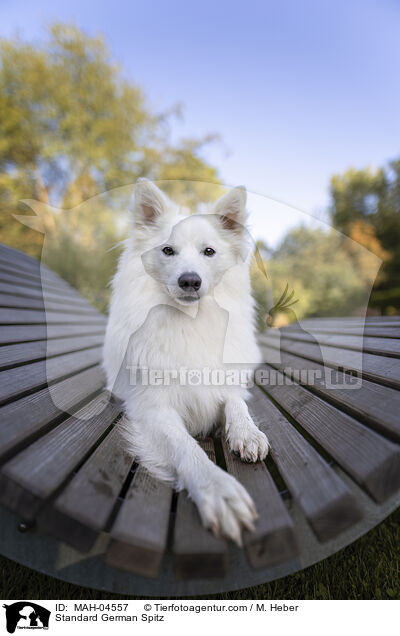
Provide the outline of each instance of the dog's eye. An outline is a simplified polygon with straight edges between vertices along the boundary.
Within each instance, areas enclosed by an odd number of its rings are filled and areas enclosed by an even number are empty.
[[[215,250],[213,248],[209,247],[206,247],[204,251],[204,255],[208,256],[209,257],[213,256],[215,254]]]
[[[175,252],[174,251],[172,247],[168,246],[167,246],[163,248],[162,251],[165,255],[170,256],[174,255]]]

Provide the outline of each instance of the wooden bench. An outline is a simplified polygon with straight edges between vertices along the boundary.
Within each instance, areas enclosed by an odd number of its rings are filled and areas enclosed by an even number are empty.
[[[280,331],[269,329],[260,339],[268,362],[262,367],[270,382],[253,388],[250,411],[273,445],[267,463],[245,464],[229,452],[223,439],[208,439],[201,442],[209,457],[238,478],[254,498],[260,515],[255,533],[245,533],[243,550],[214,537],[201,527],[197,511],[185,492],[174,493],[170,487],[155,480],[126,453],[120,431],[121,405],[105,391],[100,361],[106,319],[57,275],[28,256],[9,247],[0,246],[0,499],[1,507],[0,550],[7,557],[67,581],[120,593],[161,596],[207,594],[240,588],[281,577],[323,559],[366,532],[398,506],[400,498],[400,317],[373,319],[328,319],[308,320]],[[360,388],[347,388],[359,375],[362,379]]]

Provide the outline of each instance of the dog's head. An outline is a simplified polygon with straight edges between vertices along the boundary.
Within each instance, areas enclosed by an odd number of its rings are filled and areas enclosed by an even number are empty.
[[[244,188],[240,187],[235,188],[223,196],[203,214],[184,214],[150,181],[140,179],[135,188],[134,223],[134,237],[136,248],[140,250],[146,272],[159,282],[171,297],[180,304],[189,305],[195,303],[214,288],[229,269],[244,261],[247,249],[245,228],[246,214],[246,193]]]

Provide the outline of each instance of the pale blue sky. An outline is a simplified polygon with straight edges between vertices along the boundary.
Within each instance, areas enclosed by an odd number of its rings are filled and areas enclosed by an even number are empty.
[[[125,1],[82,0],[56,1],[0,0],[0,36],[18,34],[29,39],[37,39],[43,36],[43,26],[54,19],[74,22],[90,33],[103,32],[116,60],[120,62],[126,75],[141,85],[155,109],[163,109],[176,102],[184,103],[184,122],[176,125],[177,135],[200,135],[210,132],[220,132],[224,143],[208,149],[206,156],[218,166],[226,184],[245,184],[250,191],[284,202],[309,214],[319,216],[327,206],[329,176],[351,167],[378,166],[400,155],[400,5],[396,0],[276,1],[217,1],[190,2],[181,0]],[[256,196],[253,202],[253,228],[257,235],[274,244],[288,226],[307,216],[283,206],[264,206]]]

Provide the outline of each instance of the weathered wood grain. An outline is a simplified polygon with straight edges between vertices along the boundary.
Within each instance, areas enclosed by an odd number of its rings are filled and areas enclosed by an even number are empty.
[[[368,325],[364,327],[360,326],[331,326],[327,325],[326,327],[320,326],[307,326],[306,331],[311,334],[329,334],[338,335],[368,336],[376,338],[400,338],[400,327],[381,326],[377,323],[374,327]],[[287,332],[298,331],[298,328],[292,328],[290,325],[281,329],[281,332],[286,334]]]
[[[172,490],[168,485],[153,478],[143,467],[139,466],[110,532],[112,539],[105,558],[107,564],[117,568],[127,570],[148,577],[156,577],[159,573],[162,560],[167,544],[170,511],[172,496]]]
[[[12,271],[11,273],[0,267],[0,281],[1,283],[15,286],[37,291],[42,291],[46,294],[53,294],[60,295],[66,299],[68,298],[82,300],[82,298],[76,290],[60,278],[57,280],[52,280],[45,277],[37,277],[29,275],[26,275],[18,271]]]
[[[19,272],[39,275],[48,279],[55,280],[58,282],[63,280],[62,278],[50,269],[43,263],[20,251],[0,243],[0,268],[3,266],[7,267]]]
[[[101,334],[105,334],[105,328],[102,324],[96,325],[59,325],[29,325],[1,326],[0,331],[0,345],[32,342],[38,340],[79,336],[83,337]]]
[[[120,412],[120,404],[110,399],[109,393],[105,391],[95,398],[76,413],[4,464],[0,472],[0,500],[3,505],[22,516],[26,521],[34,518],[43,504],[63,483],[88,455],[102,436],[112,424]]]
[[[71,352],[79,351],[102,345],[104,340],[103,334],[71,338],[60,338],[52,340],[46,340],[31,342],[27,342],[0,347],[0,370],[8,368],[12,368],[24,363],[27,363]]]
[[[63,285],[56,282],[50,282],[47,280],[42,280],[38,279],[34,280],[30,277],[25,276],[17,272],[9,273],[0,268],[0,281],[17,286],[21,285],[22,286],[37,290],[42,290],[44,286],[49,293],[57,293],[62,295],[67,299],[70,295],[72,298],[79,297],[78,293],[65,283]]]
[[[71,413],[72,409],[98,392],[104,387],[105,381],[104,373],[98,365],[52,385],[51,390],[47,387],[17,400],[0,407],[0,461],[4,461],[43,434],[61,419],[66,417],[66,413]]]
[[[304,342],[296,342],[292,340],[281,338],[279,343],[279,336],[272,335],[264,336],[260,336],[260,343],[265,347],[270,347],[283,350],[321,363],[321,355],[325,365],[335,368],[353,370],[361,373],[363,377],[396,388],[400,388],[400,360],[396,358],[390,358],[366,353],[362,354],[362,362],[360,362],[361,354],[356,355],[350,350]]]
[[[327,369],[318,363],[289,353],[285,353],[282,364],[273,366],[311,389],[316,394],[356,418],[366,422],[376,430],[386,436],[390,437],[393,441],[400,442],[400,392],[395,389],[363,379],[361,385],[354,389],[350,388],[351,377],[336,370]],[[294,376],[295,371],[306,371],[307,373],[298,373]],[[316,376],[319,371],[320,377]]]
[[[271,402],[259,388],[254,387],[249,404],[249,411],[258,427],[266,434],[271,444],[271,455],[292,496],[296,499],[306,518],[320,541],[325,541],[333,538],[360,520],[362,514],[351,492],[343,481],[317,452]]]
[[[397,322],[400,326],[400,316],[377,316],[355,317],[349,316],[351,317],[331,317],[309,318],[301,320],[301,325],[332,324],[338,325],[343,324],[367,324],[365,325],[374,324],[387,324],[392,325]]]
[[[30,288],[23,285],[16,285],[0,281],[0,292],[6,294],[10,294],[18,298],[43,299],[43,292],[41,288]],[[46,302],[49,301],[62,304],[68,303],[71,307],[82,308],[92,307],[83,297],[78,296],[74,297],[70,296],[66,298],[62,291],[48,293],[50,292],[45,288],[45,294]]]
[[[0,372],[0,403],[11,400],[28,392],[40,389],[49,383],[98,364],[102,356],[102,347],[95,347],[84,351],[65,354],[41,361],[6,370]]]
[[[42,282],[46,285],[58,287],[70,292],[74,295],[79,296],[78,292],[70,284],[49,268],[43,263],[17,250],[4,249],[4,245],[0,246],[0,273],[3,273],[33,281],[35,283]]]
[[[0,242],[0,252],[3,258],[6,258],[7,260],[16,259],[18,263],[24,264],[26,263],[31,264],[32,262],[36,263],[40,262],[31,256],[15,248]]]
[[[15,294],[1,293],[0,291],[0,307],[5,307],[19,309],[27,309],[43,311],[52,311],[79,314],[97,314],[98,312],[88,304],[87,306],[83,305],[72,305],[66,301],[62,300],[57,302],[46,300],[46,304],[42,297],[32,298],[21,296],[16,296]]]
[[[31,267],[21,268],[20,266],[13,263],[5,263],[5,259],[0,259],[0,272],[9,275],[19,277],[27,281],[32,281],[37,284],[42,282],[50,286],[58,286],[62,288],[66,287],[70,288],[67,282],[53,274],[49,275],[44,268],[41,271],[40,265],[35,263]]]
[[[281,330],[281,339],[286,340],[302,341],[307,342],[312,342],[316,339],[321,345],[325,345],[358,351],[363,351],[370,353],[391,357],[400,357],[400,340],[385,338],[374,338],[362,335],[356,336],[342,334],[338,335],[334,334],[324,334],[317,332],[313,332],[313,335],[294,330]]]
[[[268,385],[263,387],[284,410],[331,455],[346,472],[378,502],[383,501],[400,488],[400,447],[371,430],[352,417],[338,410],[298,384],[285,385],[283,375],[274,370],[283,385]]]
[[[60,278],[57,274],[50,269],[44,264],[33,257],[15,248],[5,244],[1,242],[0,247],[0,257],[5,260],[9,263],[14,263],[21,267],[26,268],[30,268],[33,266],[39,266],[45,270],[48,274],[58,278]]]
[[[259,517],[255,524],[255,532],[243,531],[243,543],[247,558],[254,568],[258,568],[276,565],[295,558],[298,554],[298,549],[293,522],[274,482],[264,462],[260,462],[249,464],[243,462],[231,452],[225,439],[223,442],[223,448],[227,469],[246,489],[254,501]]]
[[[40,281],[36,281],[34,282],[21,277],[16,274],[9,274],[5,272],[0,269],[0,281],[5,283],[18,286],[20,284],[26,287],[38,290],[41,290],[42,288]]]
[[[36,324],[75,324],[86,325],[97,324],[106,325],[106,318],[99,313],[87,314],[74,314],[52,311],[50,312],[25,309],[0,308],[0,325]]]
[[[172,551],[175,574],[182,579],[215,578],[222,577],[227,574],[228,560],[227,542],[223,539],[215,537],[211,532],[202,526],[199,514],[195,505],[189,498],[186,492],[182,492],[178,495]],[[211,460],[216,463],[214,444],[211,438],[198,442]]]
[[[126,443],[118,423],[74,476],[54,502],[50,503],[40,514],[37,520],[39,529],[71,545],[81,551],[88,551],[92,546],[100,532],[105,529],[108,520],[116,504],[118,496],[132,466],[133,458],[126,448]]]

